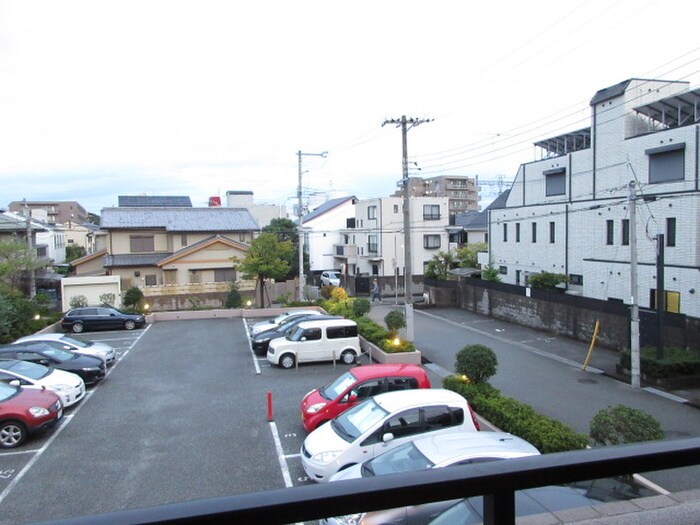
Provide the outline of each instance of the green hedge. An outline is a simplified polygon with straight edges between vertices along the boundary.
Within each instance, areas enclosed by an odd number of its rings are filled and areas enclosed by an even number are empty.
[[[508,397],[501,396],[500,391],[487,383],[473,384],[467,382],[460,376],[452,375],[446,377],[443,381],[444,388],[452,390],[464,396],[476,412],[501,430],[514,434],[526,440],[543,453],[547,453],[583,449],[588,445],[588,437],[577,433],[565,424],[536,412],[531,406]]]
[[[656,348],[652,347],[645,347],[640,350],[640,365],[642,373],[649,377],[660,378],[666,378],[684,376],[700,375],[700,353],[691,350],[676,348],[664,348],[664,359],[658,360],[656,356]],[[631,351],[627,349],[622,351],[620,355],[620,365],[627,370],[631,370]]]

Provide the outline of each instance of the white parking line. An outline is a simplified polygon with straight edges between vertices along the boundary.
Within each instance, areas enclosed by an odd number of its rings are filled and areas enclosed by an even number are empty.
[[[244,329],[248,343],[249,349],[253,358],[254,368],[255,366],[256,375],[261,375],[261,370],[258,364],[258,358],[255,353],[252,347],[252,344],[246,320],[242,318],[242,322],[244,327]]]
[[[285,485],[288,488],[293,486],[289,470],[281,443],[275,421],[271,421],[270,426],[277,454]]]

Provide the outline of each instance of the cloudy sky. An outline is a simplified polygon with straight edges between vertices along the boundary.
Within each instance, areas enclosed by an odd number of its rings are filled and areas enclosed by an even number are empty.
[[[411,129],[407,137],[412,173],[423,175],[468,175],[509,184],[521,163],[535,159],[534,141],[590,125],[589,101],[596,91],[632,77],[688,81],[693,89],[700,83],[700,42],[692,23],[700,18],[700,3],[675,0],[597,0],[502,2],[356,0],[352,2],[325,0],[292,1],[170,0],[0,0],[0,207],[14,200],[76,200],[93,213],[117,204],[117,195],[188,195],[196,206],[229,190],[253,190],[256,202],[292,206],[297,197],[298,153],[328,153],[326,158],[302,155],[304,193],[315,204],[327,197],[354,194],[361,198],[392,194],[401,175],[401,132],[396,126],[383,122],[403,116],[433,120]]]

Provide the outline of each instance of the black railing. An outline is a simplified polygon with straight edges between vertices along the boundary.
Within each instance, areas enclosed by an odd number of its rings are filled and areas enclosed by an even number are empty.
[[[109,513],[53,522],[65,525],[106,524],[113,525],[136,524],[178,524],[195,523],[204,525],[242,523],[284,524],[367,511],[484,495],[484,523],[490,525],[514,524],[514,494],[516,490],[596,479],[640,472],[669,469],[700,464],[700,437],[602,448],[475,464],[423,471],[410,475],[391,475],[282,489]]]

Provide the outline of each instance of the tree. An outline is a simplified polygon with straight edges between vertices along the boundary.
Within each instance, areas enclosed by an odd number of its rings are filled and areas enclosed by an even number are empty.
[[[481,273],[481,279],[496,282],[500,282],[501,280],[499,273],[499,269],[490,264],[484,268]]]
[[[566,275],[543,271],[541,272],[530,275],[528,279],[528,285],[534,288],[549,290],[553,290],[558,285],[566,282]]]
[[[290,267],[290,256],[293,250],[291,241],[279,241],[277,235],[273,233],[263,233],[251,242],[250,248],[245,257],[242,261],[236,261],[236,265],[246,279],[256,278],[256,285],[260,291],[260,305],[264,305],[264,279],[284,279],[288,274]]]
[[[425,277],[440,280],[447,280],[448,272],[455,264],[455,256],[450,252],[439,251],[428,263],[425,272]]]
[[[86,250],[83,246],[75,245],[66,245],[66,262],[70,262],[86,255]]]
[[[0,281],[12,288],[19,289],[24,274],[29,271],[34,271],[38,266],[32,250],[28,246],[25,242],[16,240],[7,242],[0,242]]]
[[[395,338],[399,330],[400,329],[406,327],[406,322],[404,314],[400,311],[396,310],[391,310],[384,318],[385,323],[390,333],[390,338]]]
[[[455,258],[458,262],[459,266],[465,268],[478,268],[478,253],[488,251],[488,245],[485,243],[469,243],[458,249]]]
[[[125,307],[134,309],[138,309],[140,305],[144,298],[144,295],[140,288],[133,286],[126,290],[126,292],[124,296],[123,303]]]
[[[285,278],[288,279],[293,279],[299,275],[299,239],[297,225],[294,221],[286,218],[276,218],[271,221],[269,225],[266,226],[261,230],[266,233],[274,233],[280,242],[290,241],[292,246],[289,259],[289,270]],[[307,273],[310,267],[309,256],[305,251],[304,256],[304,272]]]

